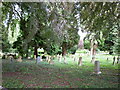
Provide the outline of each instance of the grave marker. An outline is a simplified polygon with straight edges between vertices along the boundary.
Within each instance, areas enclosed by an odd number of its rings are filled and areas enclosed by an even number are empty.
[[[100,62],[99,61],[95,61],[95,67],[94,71],[95,69],[95,74],[101,74],[100,67]]]
[[[117,65],[119,62],[120,57],[118,55],[117,60]]]
[[[115,65],[115,55],[113,58],[113,65]]]
[[[11,64],[13,61],[13,56],[9,56]]]
[[[68,64],[67,63],[65,56],[63,57],[64,59],[64,64]]]
[[[62,56],[60,54],[59,56],[59,62],[63,61],[62,60]]]
[[[22,62],[22,56],[18,56],[20,57],[16,60],[19,62]]]
[[[36,60],[37,65],[41,60],[41,57],[39,55]]]
[[[96,62],[95,61],[95,57],[93,55],[91,62],[92,63]]]
[[[109,59],[110,58],[107,58],[107,62]]]
[[[82,66],[82,57],[79,57],[78,64],[80,66]]]

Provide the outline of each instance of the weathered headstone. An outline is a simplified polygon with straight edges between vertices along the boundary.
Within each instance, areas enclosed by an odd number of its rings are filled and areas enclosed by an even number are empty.
[[[36,55],[34,55],[34,59],[36,60]]]
[[[115,55],[113,58],[113,65],[115,65]]]
[[[96,62],[95,61],[95,57],[93,55],[91,62],[92,63]]]
[[[82,57],[79,57],[78,64],[80,66],[82,66]]]
[[[74,55],[74,61],[76,61],[76,57]]]
[[[11,64],[13,61],[13,56],[9,56]]]
[[[37,65],[41,60],[41,57],[39,55],[36,60]]]
[[[49,64],[51,60],[51,56],[49,56],[48,61]]]
[[[50,60],[49,63],[50,64],[54,64],[54,61]]]
[[[22,56],[18,56],[20,57],[16,60],[19,62],[22,62]]]
[[[101,74],[100,67],[100,62],[99,61],[95,61],[95,66],[94,71],[95,69],[95,74]]]
[[[40,56],[40,61],[43,61],[42,56]]]
[[[59,56],[59,62],[63,61],[62,60],[62,56],[60,54]]]
[[[48,62],[49,58],[48,54],[46,57],[46,61]]]
[[[64,55],[63,59],[64,57],[64,64],[67,64],[66,57]]]
[[[119,62],[120,57],[118,55],[117,60],[117,65]]]

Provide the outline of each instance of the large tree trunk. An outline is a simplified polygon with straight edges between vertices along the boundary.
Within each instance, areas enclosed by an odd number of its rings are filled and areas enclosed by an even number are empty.
[[[34,48],[34,59],[36,59],[37,55],[38,57],[37,47],[36,45]]]
[[[93,53],[93,39],[90,40],[91,47],[90,51],[91,59],[92,61]]]
[[[96,45],[92,39],[91,41],[91,62],[94,63],[95,59],[96,52],[97,44]]]
[[[78,45],[78,48],[83,49],[84,49],[84,42],[83,38],[80,38]]]
[[[62,47],[62,56],[65,56],[67,53],[67,43],[65,42],[63,42]]]

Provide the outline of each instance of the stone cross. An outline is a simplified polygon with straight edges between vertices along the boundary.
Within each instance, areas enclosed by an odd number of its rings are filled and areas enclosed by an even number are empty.
[[[115,65],[115,55],[113,58],[113,65]]]
[[[101,74],[100,67],[100,62],[99,61],[95,61],[95,66],[94,71],[95,69],[95,74]]]
[[[79,57],[78,64],[80,66],[82,66],[82,57]]]

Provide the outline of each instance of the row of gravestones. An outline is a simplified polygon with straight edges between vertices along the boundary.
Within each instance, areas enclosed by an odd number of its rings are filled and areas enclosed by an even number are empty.
[[[15,61],[19,62],[22,62],[22,57],[20,55],[19,58]],[[13,62],[14,60],[13,56],[9,56],[10,62]]]
[[[101,73],[100,69],[100,65],[99,61],[94,61],[95,65],[95,68],[94,73],[96,74],[100,74]],[[54,56],[46,56],[46,60],[44,61],[46,61],[50,64],[54,64],[54,61],[51,61],[56,57]],[[43,61],[41,56],[39,56],[36,58],[36,62],[37,64],[42,61]],[[80,66],[82,66],[82,57],[79,57],[78,64]],[[63,61],[62,60],[62,55],[58,55],[57,57],[59,62]],[[22,62],[22,61],[21,57],[22,59],[21,55],[17,60],[18,62]],[[113,66],[115,63],[116,58],[114,56],[113,58]],[[67,62],[65,56],[63,58],[65,64],[67,64]],[[13,62],[13,57],[11,56],[9,57],[11,62]],[[120,59],[118,56],[117,58],[117,63],[119,63],[119,59]],[[75,61],[76,58],[72,59]],[[108,57],[107,60],[108,62]]]
[[[99,61],[95,61],[95,68],[94,68],[94,72],[95,74],[101,74],[101,71],[100,71],[100,62]],[[51,59],[53,58],[50,56],[47,57],[46,60],[48,63],[51,64],[51,62],[53,62]],[[82,66],[82,57],[79,57],[78,64],[79,66]],[[61,62],[62,59],[62,56],[60,55],[57,56],[59,62]],[[65,57],[63,57],[64,63],[67,64],[66,59]],[[74,58],[74,61],[75,61],[75,58]],[[53,57],[54,58],[54,57]]]
[[[54,64],[54,62],[52,61],[55,57],[56,56],[52,56],[52,57],[48,55],[46,57],[46,61],[50,64]],[[57,58],[59,62],[62,62],[62,58],[63,59],[65,64],[67,64],[67,61],[65,55],[63,58],[62,55],[57,55]],[[116,59],[116,57],[113,57],[113,63],[111,64],[115,65],[115,61],[117,60],[116,64],[117,63],[118,64],[120,60],[120,59],[119,55]],[[38,62],[42,61],[42,57],[40,56],[39,55],[36,59],[36,63],[40,63]],[[82,57],[79,57],[78,64],[80,67],[82,64]],[[22,57],[20,55],[19,58],[18,57],[17,62],[22,62]],[[74,61],[78,60],[76,59],[78,58],[72,55],[71,58],[73,58]],[[13,62],[13,58],[14,60],[13,56],[9,56],[11,62]],[[109,60],[107,57],[107,62]],[[90,61],[93,62],[93,60]]]
[[[117,57],[114,56],[113,59],[113,63],[111,64],[115,65],[115,61],[118,65],[119,64],[120,58],[119,56]],[[107,62],[109,59],[110,58],[107,58]]]

